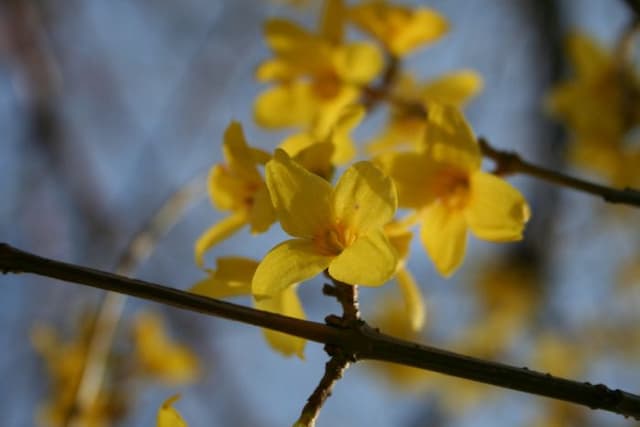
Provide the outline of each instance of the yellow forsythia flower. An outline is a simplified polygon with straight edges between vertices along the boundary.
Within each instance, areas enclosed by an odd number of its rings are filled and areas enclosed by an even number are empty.
[[[529,217],[529,207],[520,192],[502,179],[481,170],[481,155],[479,147],[470,127],[459,110],[452,106],[430,105],[424,151],[393,154],[381,158],[380,162],[392,177],[397,186],[400,206],[419,210],[422,225],[420,235],[423,245],[440,273],[445,276],[450,276],[462,262],[466,246],[466,237],[468,228],[481,239],[497,242],[521,240],[524,226]]]
[[[279,19],[269,20],[266,25],[265,34],[267,43],[274,53],[274,57],[262,63],[256,73],[256,78],[262,82],[272,82],[276,84],[258,96],[255,103],[254,116],[259,125],[268,128],[276,128],[307,125],[315,118],[322,117],[323,120],[334,121],[333,117],[345,106],[357,100],[360,95],[360,87],[367,84],[377,77],[383,65],[382,55],[374,45],[364,42],[347,43],[343,40],[345,9],[342,0],[327,0],[320,22],[320,28],[317,34],[310,32],[290,21]]]
[[[350,17],[357,26],[380,41],[390,53],[396,56],[405,56],[420,47],[438,39],[448,31],[449,25],[445,18],[433,10],[422,7],[413,9],[408,7],[392,4],[384,0],[368,0],[350,8]]]
[[[277,149],[273,159],[266,165],[267,183],[282,229],[295,238],[277,245],[265,257],[257,268],[252,284],[253,294],[257,296],[276,294],[295,283],[299,283],[316,275],[326,269],[333,278],[349,284],[376,286],[384,284],[395,272],[397,264],[397,254],[382,231],[383,226],[391,220],[397,207],[396,191],[392,181],[370,162],[359,162],[350,167],[343,175],[334,189],[327,181],[309,172],[290,158],[285,151]]]
[[[198,362],[196,357],[188,347],[175,343],[168,337],[163,320],[159,315],[149,312],[138,314],[134,322],[133,332],[136,360],[138,366],[144,374],[157,378],[169,384],[180,384],[192,381],[198,376]]]
[[[157,427],[188,427],[187,423],[183,419],[178,411],[172,406],[181,396],[177,395],[166,400],[162,405],[158,411],[157,416]]]
[[[428,110],[429,105],[434,103],[447,104],[462,108],[482,89],[483,83],[482,79],[476,72],[469,70],[462,70],[446,74],[436,79],[419,84],[409,76],[402,76],[392,89],[392,97],[404,101],[400,103],[391,103],[389,117],[385,128],[380,135],[369,144],[369,150],[373,155],[399,148],[409,148],[414,149],[422,144],[426,125],[426,119],[422,110],[416,111],[414,104]]]
[[[239,257],[222,257],[217,259],[217,269],[210,273],[209,277],[195,284],[191,292],[213,298],[222,298],[251,295],[251,284],[258,262],[250,259]],[[296,286],[291,286],[269,298],[262,298],[254,301],[256,308],[288,316],[305,319],[305,314],[296,291]],[[265,338],[271,347],[275,350],[286,356],[296,355],[303,359],[306,340],[297,337],[267,329],[262,329]]]
[[[216,165],[210,170],[208,185],[209,196],[215,207],[222,210],[231,211],[232,215],[211,227],[200,236],[195,245],[195,256],[197,265],[203,265],[203,254],[214,245],[227,238],[248,223],[253,233],[260,233],[266,231],[275,220],[275,215],[265,183],[258,169],[258,165],[266,163],[269,158],[268,154],[248,146],[240,124],[233,121],[228,127],[224,135],[223,152],[226,163]]]

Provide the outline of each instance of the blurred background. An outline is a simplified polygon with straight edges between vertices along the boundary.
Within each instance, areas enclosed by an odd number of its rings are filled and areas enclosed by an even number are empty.
[[[263,88],[252,78],[257,63],[270,56],[262,37],[263,20],[273,16],[289,16],[308,26],[316,25],[317,3],[298,8],[265,0],[99,1],[6,0],[0,7],[0,240],[41,255],[112,271],[129,242],[170,196],[221,159],[221,136],[230,120],[242,121],[249,143],[271,150],[283,135],[262,131],[252,121],[252,103]],[[640,393],[639,349],[640,286],[638,213],[633,208],[609,206],[597,199],[520,176],[509,180],[526,194],[534,215],[520,244],[496,245],[471,239],[466,262],[451,280],[440,278],[417,242],[409,264],[427,300],[428,321],[420,340],[433,345]],[[623,1],[597,0],[436,0],[421,2],[448,17],[452,30],[442,40],[410,57],[406,67],[422,79],[458,69],[474,69],[484,77],[485,89],[465,110],[475,130],[497,147],[517,151],[532,161],[603,183],[604,178],[566,163],[567,133],[544,112],[543,104],[550,87],[568,75],[562,40],[569,30],[580,29],[611,48],[633,16]],[[154,426],[157,408],[170,394],[183,394],[177,405],[190,426],[291,426],[322,374],[326,357],[320,345],[307,344],[306,360],[286,359],[271,351],[256,328],[128,298],[113,347],[114,357],[127,357],[133,342],[130,324],[141,309],[162,313],[172,340],[189,346],[201,361],[197,381],[179,384],[150,378],[129,384],[114,410],[119,421],[101,425]],[[520,393],[414,372],[398,372],[361,362],[349,370],[320,414],[319,425],[404,426],[630,426],[638,423],[601,412],[578,409]],[[82,328],[105,296],[101,291],[27,275],[3,277],[0,301],[0,410],[3,426],[35,426],[38,409],[56,393],[45,359],[34,348],[34,326],[45,325],[70,341],[82,335]],[[149,258],[131,273],[137,277],[185,289],[204,277],[193,261],[193,242],[210,225],[225,216],[201,196],[157,244]],[[246,230],[216,247],[207,258],[210,268],[216,255],[242,255],[259,259],[283,235],[277,226],[255,239]],[[299,288],[308,317],[319,322],[338,305],[321,295],[321,279]],[[366,318],[376,319],[394,289],[363,289],[361,302]],[[367,121],[355,133],[362,142],[376,132]]]

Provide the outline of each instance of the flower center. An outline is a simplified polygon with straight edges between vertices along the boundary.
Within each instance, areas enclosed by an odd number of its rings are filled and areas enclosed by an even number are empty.
[[[470,192],[468,175],[463,171],[453,168],[447,168],[438,173],[432,185],[434,192],[439,200],[449,209],[463,209],[467,204]]]
[[[356,237],[354,233],[347,229],[341,223],[336,223],[323,230],[314,236],[313,241],[320,254],[331,256],[338,256],[344,249],[352,244]]]
[[[319,98],[326,99],[331,99],[335,98],[338,94],[340,90],[340,80],[332,70],[328,70],[320,73],[314,76],[312,85],[313,91]]]

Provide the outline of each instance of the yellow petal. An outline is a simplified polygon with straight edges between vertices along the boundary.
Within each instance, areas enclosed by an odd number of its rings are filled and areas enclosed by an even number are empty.
[[[252,292],[257,298],[276,295],[292,285],[311,278],[324,270],[329,264],[332,257],[319,254],[313,243],[309,240],[293,239],[279,244],[269,251],[256,270],[252,283]]]
[[[251,233],[262,233],[266,231],[276,219],[275,211],[268,190],[266,186],[262,186],[259,190],[254,193],[253,200],[249,214],[248,221],[251,227]]]
[[[397,208],[397,199],[396,190],[392,180],[370,162],[364,161],[352,165],[341,177],[336,187],[333,197],[334,212],[337,221],[356,234],[365,234],[370,230],[382,227],[392,219]]]
[[[336,50],[333,59],[333,64],[338,75],[346,82],[356,84],[367,84],[377,77],[384,65],[384,60],[382,55],[376,46],[365,42],[353,43],[342,46]]]
[[[354,128],[361,122],[365,115],[365,109],[360,105],[351,105],[344,108],[341,112],[331,132],[331,138],[335,146],[335,150],[333,158],[334,164],[339,165],[349,162],[356,154],[356,150],[355,145],[350,135]]]
[[[396,280],[402,293],[405,304],[406,312],[411,328],[417,332],[421,330],[424,325],[426,315],[426,311],[422,294],[419,287],[410,272],[406,268],[402,267],[397,270]]]
[[[579,77],[590,77],[598,74],[611,63],[610,55],[591,37],[582,33],[575,33],[568,36],[566,42],[567,53],[576,72]]]
[[[255,77],[258,82],[267,82],[277,80],[290,80],[300,75],[303,71],[296,64],[281,58],[271,58],[260,63],[255,72]]]
[[[320,34],[324,39],[333,44],[340,44],[343,39],[345,14],[345,9],[343,0],[326,0],[324,3],[324,8],[320,23]]]
[[[333,143],[325,142],[313,144],[300,151],[294,158],[294,160],[303,166],[306,170],[327,180],[330,181],[334,171],[334,167],[332,161],[335,147]]]
[[[422,88],[421,99],[428,103],[441,103],[453,105],[459,108],[463,106],[482,89],[483,83],[481,76],[476,72],[469,70],[463,70],[444,75],[436,80],[429,82]]]
[[[254,117],[258,125],[269,129],[308,124],[312,118],[316,107],[314,103],[313,95],[307,83],[299,82],[291,82],[293,83],[281,84],[268,89],[260,94],[256,99],[254,107]]]
[[[325,228],[332,218],[331,207],[330,203],[332,191],[331,185],[323,179],[311,173],[295,162],[282,149],[277,149],[272,160],[266,165],[267,184],[278,218],[284,230],[291,235],[296,237],[313,238],[316,233]]]
[[[241,257],[222,257],[217,259],[217,268],[209,277],[196,283],[190,290],[190,292],[209,297],[219,299],[238,296],[251,295],[251,282],[258,263],[254,260]]]
[[[296,286],[290,286],[281,292],[269,298],[262,298],[255,301],[255,306],[259,309],[301,319],[306,319],[305,314],[297,294]],[[301,338],[267,329],[262,329],[264,335],[267,341],[273,349],[286,356],[296,355],[303,360],[304,357],[304,348],[307,341]]]
[[[450,276],[460,265],[464,257],[466,246],[466,235],[467,227],[465,223],[464,215],[459,210],[449,210],[442,203],[436,202],[426,208],[423,214],[423,221],[420,233],[421,241],[439,273],[446,277]]]
[[[376,163],[380,166],[382,170],[392,178],[398,193],[398,203],[400,207],[411,208],[420,208],[433,201],[435,195],[427,191],[429,182],[432,180],[433,171],[435,167],[429,157],[423,154],[413,153],[390,153],[376,158]]]
[[[431,9],[421,8],[413,10],[407,7],[389,4],[385,2],[364,2],[352,8],[350,17],[360,28],[374,36],[390,50],[395,56],[402,56],[423,45],[430,43],[443,35],[448,29],[448,23],[443,17]]]
[[[459,109],[453,106],[444,104],[428,104],[428,120],[425,135],[426,150],[435,161],[455,166],[466,171],[473,171],[479,168],[482,160],[479,146],[468,123]]]
[[[203,264],[203,257],[206,251],[215,245],[229,237],[247,223],[247,214],[241,211],[225,218],[212,226],[201,235],[196,242],[195,247],[195,256],[196,264],[201,267]]]
[[[329,275],[338,280],[353,285],[376,286],[382,285],[390,279],[396,270],[398,259],[395,251],[381,230],[373,230],[369,234],[357,238],[354,243],[343,250],[329,265]]]
[[[290,157],[294,157],[301,151],[319,141],[316,140],[310,133],[306,132],[303,132],[295,134],[289,136],[283,140],[279,147],[285,151]]]
[[[177,410],[172,406],[180,397],[179,395],[175,395],[164,402],[160,408],[157,415],[157,427],[187,427],[187,425]]]
[[[423,8],[419,8],[413,12],[412,17],[403,31],[399,31],[398,35],[393,42],[391,46],[392,50],[398,55],[404,55],[417,48],[430,43],[441,37],[448,31],[449,25],[446,19],[441,15],[431,9]]]
[[[286,54],[292,51],[299,49],[300,44],[305,43],[314,38],[314,36],[302,27],[290,21],[282,19],[271,19],[266,21],[264,30],[265,34],[265,39],[270,48],[278,54]]]
[[[233,176],[227,167],[219,164],[213,166],[210,170],[207,183],[209,196],[215,207],[221,210],[234,210],[238,208],[238,195],[245,193],[245,183]]]
[[[468,224],[472,232],[478,237],[482,239],[499,242],[521,240],[525,223],[529,220],[530,212],[527,202],[519,191],[506,181],[494,175],[479,171],[471,176],[470,189],[470,198],[465,213]]]
[[[198,367],[198,362],[196,357],[188,347],[174,342],[168,334],[162,317],[153,313],[145,312],[137,315],[134,324],[134,334],[136,365],[143,374],[163,381],[168,384],[183,384],[194,380],[197,375]]]
[[[246,181],[253,182],[261,182],[261,177],[256,166],[256,161],[253,152],[247,143],[240,123],[236,122],[231,122],[228,126],[224,134],[223,153],[229,167],[236,176]]]

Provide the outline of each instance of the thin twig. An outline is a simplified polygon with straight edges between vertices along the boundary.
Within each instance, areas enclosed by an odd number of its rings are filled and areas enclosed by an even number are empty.
[[[332,356],[325,366],[325,372],[318,385],[308,399],[306,404],[303,409],[300,417],[294,425],[294,427],[312,427],[314,426],[320,411],[324,403],[331,394],[333,387],[338,380],[342,378],[344,371],[349,367],[350,362],[341,351],[338,347],[331,350],[329,345],[324,348],[329,352],[332,351]]]
[[[126,294],[110,292],[105,295],[99,308],[90,335],[86,357],[76,391],[74,408],[65,424],[70,427],[80,427],[83,422],[81,416],[93,406],[97,400],[104,380],[109,354],[126,301]],[[199,175],[182,187],[169,198],[151,218],[141,231],[136,234],[124,251],[117,264],[116,273],[124,275],[131,274],[139,265],[147,259],[158,242],[175,224],[193,202],[200,200],[206,193],[205,189],[206,175]]]
[[[308,399],[294,427],[313,427],[325,402],[330,395],[335,384],[342,376],[351,363],[356,361],[355,355],[347,353],[338,346],[327,344],[325,350],[331,359],[325,364],[325,372],[318,385]],[[343,328],[357,327],[359,322],[361,322],[358,299],[358,289],[356,285],[349,285],[333,278],[325,270],[325,275],[332,280],[333,285],[325,284],[323,288],[323,294],[336,298],[342,307],[343,313],[341,317],[331,315],[326,318],[327,324]]]
[[[549,182],[601,197],[606,201],[612,203],[626,204],[631,206],[640,207],[640,191],[631,188],[627,188],[620,190],[586,181],[535,165],[522,159],[519,155],[513,152],[499,150],[494,148],[484,138],[479,138],[480,147],[484,156],[493,160],[496,164],[496,168],[495,173],[504,175],[505,174],[522,173]]]
[[[354,355],[357,360],[369,359],[394,363],[432,371],[586,406],[593,409],[600,409],[640,420],[640,396],[619,390],[613,390],[601,384],[582,383],[508,365],[461,355],[455,353],[394,338],[379,332],[363,323],[351,328],[341,328],[289,317],[204,297],[154,283],[124,277],[102,271],[49,259],[16,249],[7,244],[0,244],[0,271],[7,273],[30,273],[97,288],[118,292],[184,309],[270,329],[339,348],[346,354]]]

